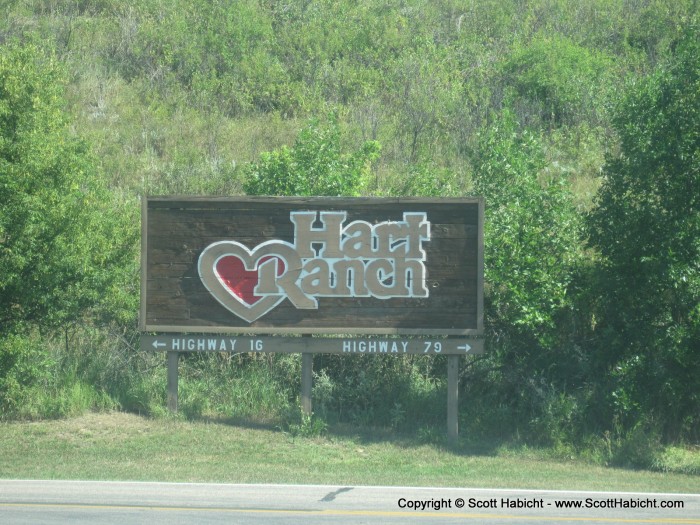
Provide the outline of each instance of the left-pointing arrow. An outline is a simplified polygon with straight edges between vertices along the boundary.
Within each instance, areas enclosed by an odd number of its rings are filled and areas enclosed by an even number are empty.
[[[152,346],[157,349],[160,347],[165,347],[166,345],[166,343],[162,342],[162,343],[155,339],[152,345]]]

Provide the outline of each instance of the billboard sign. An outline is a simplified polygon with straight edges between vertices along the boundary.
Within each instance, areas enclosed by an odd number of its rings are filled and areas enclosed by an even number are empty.
[[[143,331],[257,334],[330,334],[479,335],[483,328],[483,199],[288,198],[284,197],[218,198],[155,197],[144,200],[142,215],[142,294],[140,324]]]

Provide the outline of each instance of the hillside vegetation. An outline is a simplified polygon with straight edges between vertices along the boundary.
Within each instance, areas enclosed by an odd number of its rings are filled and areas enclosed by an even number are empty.
[[[93,409],[119,409],[155,415],[165,413],[164,356],[138,352],[139,200],[146,195],[279,195],[484,196],[486,200],[486,297],[487,355],[469,358],[462,367],[460,428],[475,438],[552,446],[594,455],[604,462],[650,467],[664,444],[697,444],[700,439],[700,37],[697,0],[405,0],[401,1],[149,0],[5,0],[0,13],[0,417],[4,419],[58,417]],[[300,356],[188,356],[181,365],[181,408],[185,417],[217,416],[319,431],[339,421],[439,436],[444,426],[445,360],[439,357],[376,358],[316,356],[313,421],[298,418]]]

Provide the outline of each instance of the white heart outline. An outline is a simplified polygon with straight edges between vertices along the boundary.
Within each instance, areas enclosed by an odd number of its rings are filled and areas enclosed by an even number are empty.
[[[235,241],[218,241],[207,246],[202,252],[198,261],[198,272],[203,285],[220,304],[235,315],[246,321],[251,323],[268,313],[287,297],[283,294],[259,294],[263,297],[251,305],[247,303],[229,289],[215,270],[216,265],[221,258],[228,256],[238,257],[243,263],[247,271],[259,270],[259,260],[266,256],[273,256],[283,261],[285,265],[285,271],[289,270],[289,261],[275,249],[281,246],[294,249],[294,245],[282,240],[271,240],[262,243],[251,250],[245,245]]]

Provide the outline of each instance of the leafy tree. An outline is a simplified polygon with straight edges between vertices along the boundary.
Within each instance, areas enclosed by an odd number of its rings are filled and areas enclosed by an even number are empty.
[[[591,244],[600,250],[602,257],[600,336],[603,348],[599,361],[612,373],[611,393],[617,416],[628,423],[645,417],[663,425],[668,436],[691,433],[696,439],[700,430],[700,362],[697,355],[700,350],[700,32],[695,22],[677,44],[674,59],[648,78],[630,87],[617,110],[614,125],[620,137],[620,153],[609,158],[605,170],[605,178],[589,220]]]
[[[54,327],[77,319],[90,308],[111,302],[112,313],[118,313],[117,298],[124,298],[129,287],[125,283],[134,277],[127,272],[128,263],[133,261],[135,235],[139,229],[128,224],[123,203],[110,195],[99,179],[96,164],[86,144],[72,135],[64,110],[62,71],[53,58],[45,56],[35,48],[11,44],[3,46],[0,55],[0,336],[31,325]],[[127,309],[135,308],[134,300],[127,300]]]
[[[490,406],[506,406],[511,413],[501,416],[498,425],[508,420],[511,430],[530,431],[539,439],[549,440],[554,429],[543,429],[538,423],[553,403],[557,404],[570,385],[581,381],[581,360],[567,336],[568,325],[574,306],[571,290],[583,255],[580,242],[581,222],[565,179],[559,175],[547,179],[545,169],[547,163],[541,138],[529,131],[518,131],[518,125],[509,111],[504,111],[481,137],[474,153],[474,192],[485,197],[485,247],[486,313],[490,351],[479,367],[470,388],[485,389],[478,396],[488,399]]]
[[[523,115],[532,113],[537,119],[558,125],[565,124],[573,124],[583,121],[595,122],[602,119],[605,107],[605,95],[609,88],[612,66],[610,58],[603,54],[578,45],[563,36],[538,36],[525,47],[518,47],[505,59],[503,67],[505,84],[513,89],[518,96],[517,100],[522,107],[521,111]]]
[[[397,60],[389,62],[391,69],[388,73],[387,84],[383,98],[388,102],[387,106],[395,109],[397,138],[400,138],[407,162],[412,165],[424,158],[432,158],[439,150],[440,139],[446,132],[446,117],[463,103],[463,94],[455,63],[450,64],[450,55],[431,41],[415,50],[407,51]]]
[[[171,91],[179,85],[187,95],[187,100],[203,111],[217,110],[227,115],[238,115],[250,112],[280,110],[287,114],[296,110],[297,95],[294,84],[273,52],[276,40],[270,19],[257,1],[245,0],[234,3],[193,0],[177,0],[169,2],[141,2],[137,5],[126,4],[116,11],[121,11],[122,33],[111,40],[107,61],[113,63],[127,79],[147,77],[151,86],[157,83],[160,90]]]
[[[284,146],[278,150],[261,154],[258,163],[252,163],[246,168],[244,188],[249,195],[345,196],[358,196],[361,190],[368,182],[372,163],[379,157],[380,145],[374,141],[365,142],[360,149],[351,154],[341,152],[340,131],[336,117],[332,116],[324,124],[314,118],[300,133],[293,147]]]
[[[474,192],[485,197],[486,202],[485,235],[487,239],[486,270],[491,293],[493,325],[508,329],[522,327],[541,343],[546,345],[559,310],[568,304],[567,291],[572,278],[572,270],[581,254],[578,237],[581,227],[565,178],[547,180],[544,176],[546,161],[543,144],[538,136],[528,131],[519,132],[511,112],[505,111],[482,137],[475,156]]]

